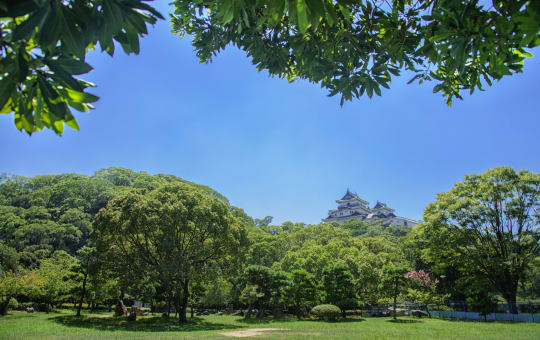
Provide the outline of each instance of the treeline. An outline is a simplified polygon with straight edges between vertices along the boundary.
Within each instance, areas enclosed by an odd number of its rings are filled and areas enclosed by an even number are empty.
[[[38,176],[31,178],[3,175],[0,180],[0,312],[5,313],[10,303],[25,302],[39,303],[50,308],[63,303],[72,303],[81,309],[83,302],[92,307],[114,304],[117,299],[132,298],[180,312],[180,322],[187,320],[187,307],[204,308],[245,308],[249,318],[256,309],[259,317],[270,311],[277,317],[284,308],[300,317],[317,304],[332,304],[344,311],[371,305],[407,300],[425,305],[450,299],[467,301],[474,310],[489,312],[497,300],[535,299],[540,296],[538,213],[539,181],[537,174],[504,168],[493,169],[482,175],[469,175],[451,191],[440,195],[425,211],[424,222],[414,228],[383,225],[354,220],[343,223],[309,225],[289,222],[272,226],[270,217],[254,220],[241,209],[230,205],[226,198],[208,187],[195,184],[170,175],[152,175],[119,168],[98,170],[93,176],[71,174]]]

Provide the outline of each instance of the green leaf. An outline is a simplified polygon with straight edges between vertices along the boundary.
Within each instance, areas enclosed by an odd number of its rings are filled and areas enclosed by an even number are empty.
[[[93,69],[90,65],[83,61],[78,60],[73,58],[66,57],[62,57],[57,59],[49,59],[45,61],[47,65],[54,65],[57,67],[61,68],[67,72],[72,75],[77,75],[84,74],[89,72]]]
[[[70,14],[67,9],[63,8],[60,12],[60,21],[62,26],[61,37],[62,43],[66,45],[67,50],[73,54],[83,60],[85,53],[85,46],[83,40],[77,38],[79,35],[75,24],[68,14]]]
[[[23,82],[26,78],[29,72],[28,62],[27,62],[25,58],[26,54],[25,46],[21,45],[18,51],[17,56],[17,63],[16,61],[18,72],[18,77],[17,77],[19,82]]]
[[[2,111],[7,110],[6,107],[11,98],[11,97],[13,93],[16,89],[16,84],[17,83],[13,82],[13,78],[8,76],[9,77],[4,77],[0,82],[0,107]]]
[[[16,41],[23,40],[28,41],[30,37],[34,32],[36,27],[41,31],[43,24],[47,18],[50,8],[49,6],[45,6],[38,10],[34,11],[29,17],[14,29],[13,34],[13,40]]]
[[[297,20],[299,30],[303,35],[307,30],[309,24],[308,20],[307,11],[307,7],[305,1],[306,0],[297,0],[297,16],[298,22]]]
[[[99,100],[99,97],[96,96],[89,93],[76,91],[68,88],[67,87],[66,91],[70,100],[76,103],[90,103],[95,102]]]

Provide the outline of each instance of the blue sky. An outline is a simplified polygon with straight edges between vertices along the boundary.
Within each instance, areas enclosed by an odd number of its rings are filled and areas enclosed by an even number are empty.
[[[142,41],[142,53],[137,56],[125,56],[120,52],[113,58],[99,52],[92,53],[87,61],[96,69],[84,78],[99,85],[92,92],[102,97],[91,114],[77,114],[81,131],[68,129],[61,138],[47,130],[30,137],[14,128],[12,115],[0,117],[0,143],[5,147],[0,156],[0,172],[30,176],[49,173],[77,172],[91,175],[98,168],[119,166],[152,173],[168,173],[212,187],[227,196],[232,204],[243,208],[254,217],[274,216],[274,222],[292,221],[318,223],[335,204],[348,187],[373,204],[379,199],[395,209],[398,215],[420,220],[424,208],[440,192],[447,191],[466,174],[483,172],[489,168],[505,165],[520,169],[540,170],[539,58],[527,61],[524,73],[504,79],[486,91],[467,96],[449,108],[441,97],[432,93],[432,85],[406,85],[407,77],[396,79],[382,97],[372,99],[364,98],[339,106],[339,98],[328,98],[319,85],[300,82],[290,84],[285,80],[269,77],[267,73],[257,72],[243,52],[230,47],[210,64],[199,64],[188,39],[180,39],[169,32],[168,22],[162,21]],[[160,4],[162,12],[167,13],[166,5]]]

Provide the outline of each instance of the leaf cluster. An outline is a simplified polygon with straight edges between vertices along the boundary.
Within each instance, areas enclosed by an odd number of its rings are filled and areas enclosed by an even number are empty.
[[[86,91],[93,84],[77,77],[93,69],[85,60],[85,55],[99,44],[100,48],[112,56],[115,51],[115,42],[121,45],[126,54],[139,53],[139,38],[148,33],[146,24],[154,24],[157,19],[163,19],[162,15],[146,3],[147,0],[30,0],[14,1],[0,0],[0,113],[5,114],[13,113],[16,128],[29,134],[44,128],[52,129],[56,134],[62,134],[65,124],[74,129],[79,130],[77,122],[72,113],[72,109],[87,113],[98,97]]]

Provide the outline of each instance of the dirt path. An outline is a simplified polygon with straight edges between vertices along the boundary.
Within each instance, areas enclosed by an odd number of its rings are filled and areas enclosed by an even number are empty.
[[[220,333],[218,334],[223,335],[229,337],[236,337],[240,338],[247,337],[251,337],[255,336],[260,335],[266,332],[282,331],[286,331],[289,329],[273,328],[254,328],[250,329],[237,331],[233,331]]]

